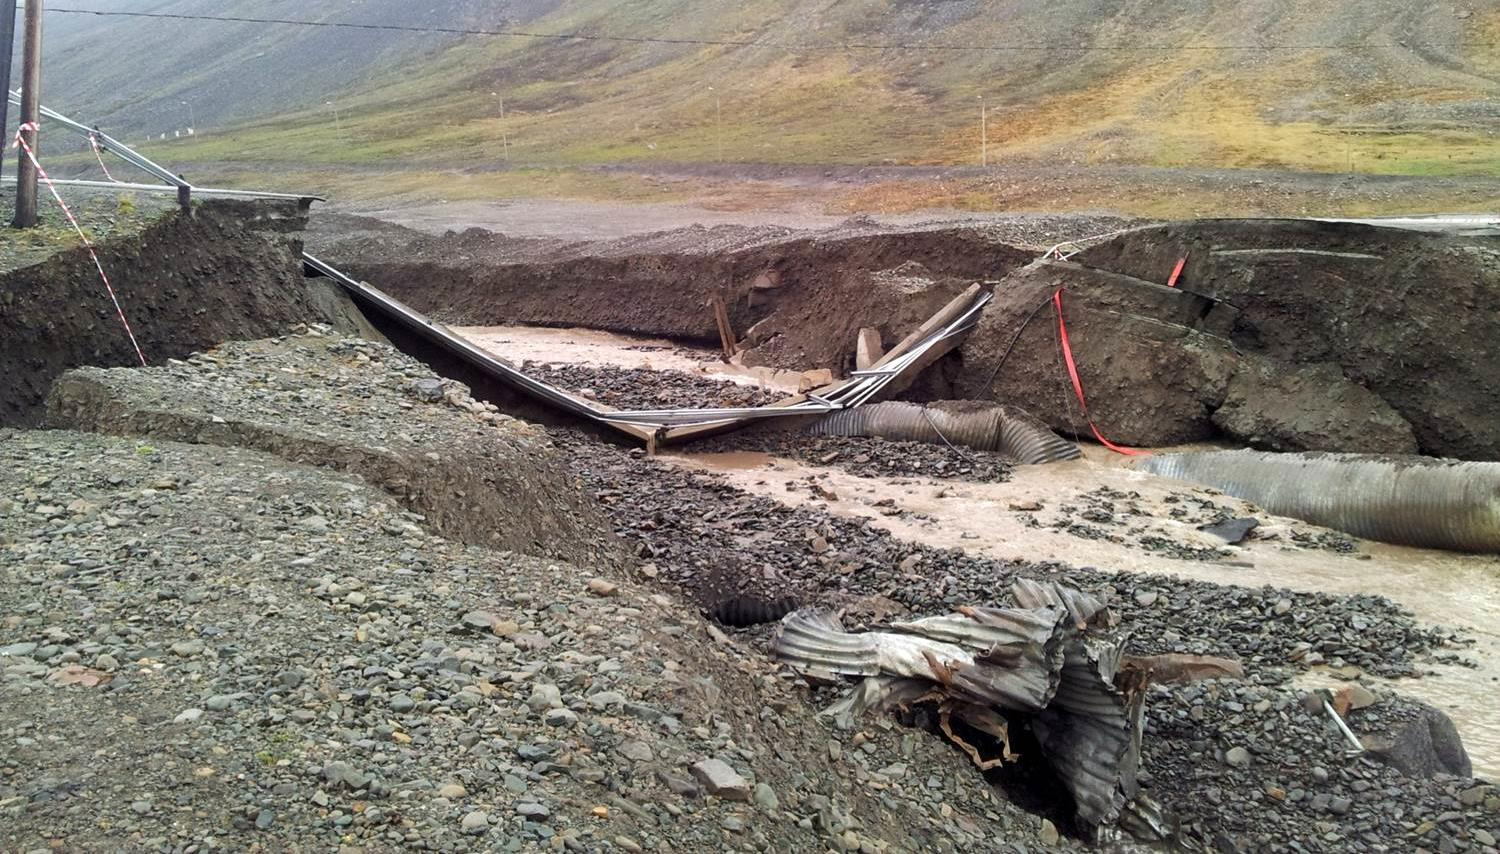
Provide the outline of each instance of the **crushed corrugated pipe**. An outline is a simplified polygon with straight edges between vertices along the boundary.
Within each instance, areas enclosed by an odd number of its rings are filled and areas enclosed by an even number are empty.
[[[862,715],[925,704],[935,707],[940,729],[984,771],[1014,761],[1009,728],[1019,722],[1035,733],[1045,760],[1075,801],[1078,828],[1098,842],[1114,839],[1161,840],[1170,836],[1169,823],[1137,784],[1145,691],[1150,682],[1243,676],[1236,662],[1176,655],[1135,658],[1126,653],[1126,638],[1104,601],[1065,585],[1021,579],[1014,583],[1015,608],[963,607],[955,613],[892,624],[887,631],[845,632],[836,616],[814,609],[798,610],[782,619],[772,643],[773,655],[813,682],[860,678],[847,695],[824,712],[840,726],[851,727]],[[953,720],[994,738],[988,752],[955,733]]]

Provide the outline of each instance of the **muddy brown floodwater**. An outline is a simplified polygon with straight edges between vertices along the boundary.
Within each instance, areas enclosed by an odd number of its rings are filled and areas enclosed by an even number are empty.
[[[979,483],[921,478],[868,477],[757,452],[697,453],[690,447],[662,455],[663,461],[717,474],[739,489],[793,506],[815,505],[833,514],[860,519],[908,541],[1001,559],[1047,561],[1148,574],[1175,575],[1213,583],[1345,594],[1374,593],[1395,601],[1428,623],[1459,629],[1476,643],[1464,653],[1477,667],[1430,663],[1423,677],[1385,682],[1394,690],[1422,699],[1446,711],[1456,722],[1479,777],[1500,778],[1500,704],[1493,701],[1500,688],[1500,557],[1451,553],[1358,541],[1350,552],[1305,547],[1293,540],[1327,532],[1306,523],[1273,517],[1235,498],[1129,469],[1127,460],[1096,446],[1086,446],[1084,460],[1041,466],[1018,466],[1008,483]],[[670,341],[635,338],[590,330],[488,327],[455,329],[492,352],[507,359],[680,371],[751,384],[770,384],[770,379],[719,362],[712,351],[684,348]],[[1138,511],[1129,517],[1130,537],[1092,539],[1053,525],[1062,507],[1087,506],[1099,494],[1118,496]],[[1257,537],[1236,548],[1198,530],[1196,520],[1174,518],[1186,495],[1263,520]],[[1214,559],[1183,559],[1141,546],[1141,542],[1167,542],[1206,554],[1222,548],[1229,555]],[[1300,679],[1310,687],[1336,682],[1342,675],[1314,669]],[[816,493],[801,486],[812,478],[822,487]],[[1365,682],[1383,682],[1365,674]]]
[[[1372,593],[1389,597],[1429,623],[1461,629],[1476,642],[1466,654],[1478,668],[1433,663],[1424,677],[1387,682],[1393,689],[1424,700],[1446,711],[1456,722],[1479,777],[1500,778],[1500,705],[1493,701],[1500,684],[1500,558],[1426,550],[1359,541],[1357,551],[1348,554],[1286,546],[1276,540],[1253,539],[1222,560],[1183,560],[1105,540],[1089,539],[1027,522],[1064,503],[1083,504],[1082,496],[1103,488],[1140,495],[1137,504],[1160,513],[1147,523],[1172,541],[1221,548],[1223,543],[1169,516],[1172,497],[1191,492],[1264,519],[1263,534],[1318,531],[1313,525],[1269,515],[1235,499],[1129,469],[1103,448],[1089,447],[1084,460],[1041,466],[1019,466],[1008,483],[975,484],[917,478],[871,478],[758,453],[697,454],[688,449],[663,456],[679,464],[717,473],[741,489],[792,505],[816,504],[837,515],[860,518],[905,540],[1000,559],[1055,560],[1079,566],[1185,577],[1215,583],[1255,587],[1264,585],[1339,594]],[[807,489],[788,489],[788,482],[807,482],[812,477],[838,500],[820,499]],[[1337,675],[1315,669],[1302,678],[1308,686],[1330,684]]]
[[[678,371],[793,394],[797,393],[802,375],[797,372],[724,363],[715,351],[684,346],[664,339],[625,336],[599,330],[546,328],[519,326],[489,326],[485,327],[452,327],[453,332],[518,365],[525,361],[654,370]]]

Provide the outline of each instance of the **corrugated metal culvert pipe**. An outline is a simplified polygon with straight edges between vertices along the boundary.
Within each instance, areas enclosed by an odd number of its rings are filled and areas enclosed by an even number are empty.
[[[1164,476],[1206,485],[1254,503],[1274,514],[1300,519],[1372,540],[1469,552],[1500,553],[1500,463],[1451,461],[1432,458],[1320,453],[1283,454],[1248,451],[1227,451],[1149,456],[1137,462],[1136,468]]]
[[[941,444],[945,441],[954,445],[1001,453],[1023,464],[1040,464],[1080,458],[1081,453],[1077,445],[1058,436],[1038,419],[1017,407],[962,401],[942,401],[925,406],[906,402],[884,402],[838,411],[816,422],[808,431],[814,435],[879,437],[883,439]]]

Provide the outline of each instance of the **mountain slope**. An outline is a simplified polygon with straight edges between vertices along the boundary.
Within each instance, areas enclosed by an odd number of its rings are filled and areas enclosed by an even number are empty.
[[[309,4],[277,0],[71,0],[80,6],[402,24],[423,27],[521,28],[534,32],[756,43],[752,46],[357,31],[195,21],[161,22],[49,14],[47,100],[52,105],[137,134],[155,135],[184,124],[182,100],[194,105],[200,136],[170,147],[174,161],[475,165],[513,161],[549,165],[732,160],[773,163],[977,163],[980,158],[980,98],[985,99],[990,156],[1081,163],[1270,167],[1405,174],[1494,174],[1500,163],[1500,0],[1413,4],[1398,0],[755,0],[454,0],[422,4],[385,0]]]

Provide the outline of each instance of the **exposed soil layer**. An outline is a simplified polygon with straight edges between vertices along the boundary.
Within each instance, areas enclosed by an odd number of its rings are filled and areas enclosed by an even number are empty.
[[[59,379],[48,398],[48,426],[167,440],[259,449],[291,461],[351,472],[394,495],[438,532],[455,540],[598,565],[615,565],[620,558],[603,521],[570,474],[550,452],[548,439],[534,428],[473,400],[460,385],[438,380],[425,366],[385,345],[353,338],[310,335],[258,342],[233,342],[185,361],[149,369],[75,369]]]
[[[327,244],[328,259],[442,322],[460,325],[529,324],[575,326],[716,343],[720,340],[710,300],[722,296],[737,340],[742,339],[747,363],[795,369],[852,367],[855,334],[861,326],[880,329],[885,347],[892,345],[970,282],[999,278],[1034,254],[1005,243],[1005,229],[977,225],[892,231],[876,224],[855,221],[840,229],[811,233],[779,228],[692,228],[602,243],[558,245],[537,257],[534,241],[517,241],[477,229],[436,237],[409,232],[404,242],[394,234]]]
[[[146,360],[156,364],[227,340],[277,335],[300,323],[329,323],[351,332],[359,327],[355,311],[323,282],[303,280],[300,274],[301,241],[294,236],[306,217],[296,204],[213,201],[194,206],[191,216],[173,211],[143,230],[99,243],[97,252]],[[0,386],[0,424],[33,424],[40,418],[42,402],[53,379],[71,366],[138,365],[138,359],[86,249],[74,247],[40,263],[0,275],[0,371],[8,380]]]
[[[1164,281],[1179,259],[1187,258],[1179,287],[1210,300],[1210,312],[1223,314],[1227,327],[1223,335],[1235,348],[1294,366],[1333,364],[1351,381],[1373,392],[1411,425],[1423,453],[1469,459],[1500,460],[1500,394],[1495,393],[1494,378],[1500,375],[1500,354],[1490,342],[1500,339],[1500,318],[1493,309],[1500,300],[1500,241],[1342,223],[1265,220],[1207,220],[1135,230],[1085,252],[1078,261],[1148,281]],[[1084,378],[1102,384],[1101,356],[1095,355]],[[1136,369],[1151,377],[1164,361],[1160,359]],[[1205,384],[1201,393],[1214,394]]]

